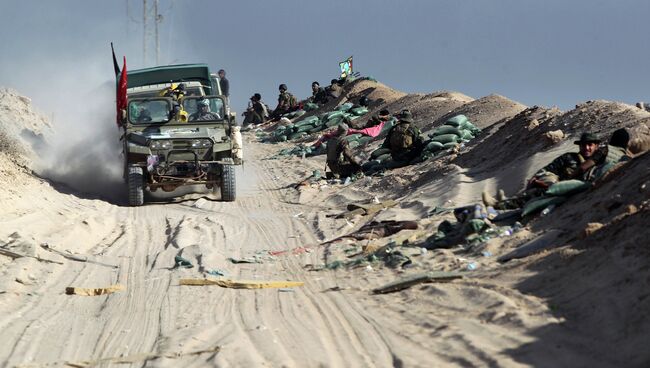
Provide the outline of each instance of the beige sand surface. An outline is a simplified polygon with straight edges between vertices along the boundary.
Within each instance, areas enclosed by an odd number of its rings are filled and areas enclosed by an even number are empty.
[[[650,156],[644,154],[591,191],[582,194],[512,236],[495,238],[471,250],[460,247],[423,252],[418,246],[401,248],[413,261],[411,267],[392,269],[379,263],[332,270],[322,269],[326,261],[344,260],[366,242],[345,241],[324,247],[317,244],[354,231],[371,218],[335,219],[350,202],[395,199],[399,204],[376,215],[373,220],[416,220],[429,235],[450,214],[429,216],[434,206],[452,207],[478,202],[482,189],[506,188],[510,193],[520,189],[527,176],[562,152],[573,149],[572,138],[588,125],[606,135],[621,125],[635,127],[635,138],[646,139],[648,114],[623,103],[587,102],[568,112],[526,107],[496,94],[475,100],[454,92],[408,95],[365,80],[354,85],[351,94],[369,93],[382,100],[372,110],[411,108],[422,128],[440,125],[449,114],[464,112],[485,129],[476,141],[451,156],[392,171],[383,177],[364,178],[348,186],[319,184],[295,188],[295,184],[324,167],[324,157],[268,159],[289,143],[273,145],[258,143],[252,134],[246,134],[246,164],[237,172],[239,198],[230,204],[203,193],[151,197],[145,207],[129,208],[34,177],[28,159],[18,160],[13,152],[0,152],[0,247],[29,257],[14,259],[0,254],[0,366],[44,367],[81,366],[243,367],[262,366],[312,367],[555,366],[647,366],[650,360],[646,345],[650,330],[648,226]],[[208,278],[214,269],[233,279],[302,281],[305,286],[283,289],[229,289],[216,286],[179,286],[180,278]],[[425,271],[455,271],[465,276],[452,282],[423,284],[390,294],[374,295],[371,290],[388,282]],[[558,233],[557,249],[500,265],[495,258],[549,231]],[[95,288],[121,284],[126,289],[101,296],[65,295],[66,287]],[[563,129],[567,136],[557,143],[544,143],[544,132]],[[193,262],[194,268],[173,268],[176,255]],[[45,242],[50,248],[88,260],[84,263],[42,248]],[[260,263],[231,263],[228,258],[252,258]],[[584,233],[591,222],[603,225],[596,232]],[[287,249],[287,254],[269,255]]]

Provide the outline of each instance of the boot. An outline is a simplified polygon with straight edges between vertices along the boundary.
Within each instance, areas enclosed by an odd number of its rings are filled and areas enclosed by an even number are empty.
[[[499,189],[497,195],[497,200],[500,201],[505,201],[507,198],[504,191],[505,190]]]
[[[491,206],[496,208],[496,204],[497,205],[499,201],[488,193],[487,191],[483,191],[482,194],[482,200],[484,204],[486,207]]]

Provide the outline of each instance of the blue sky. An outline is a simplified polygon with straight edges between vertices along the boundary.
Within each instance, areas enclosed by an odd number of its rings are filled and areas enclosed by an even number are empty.
[[[160,0],[160,28],[161,64],[203,62],[216,69],[225,68],[231,84],[231,101],[240,113],[252,93],[259,92],[268,104],[275,106],[278,85],[285,82],[300,99],[310,94],[310,82],[317,80],[324,84],[337,75],[339,61],[353,54],[356,70],[405,92],[459,91],[476,98],[495,92],[528,105],[558,106],[566,110],[585,100],[605,99],[632,103],[649,99],[650,75],[646,72],[650,53],[650,1],[600,1],[458,0],[348,1],[274,0],[246,1]],[[113,80],[109,43],[114,41],[118,55],[126,55],[128,69],[153,66],[153,31],[150,36],[148,61],[143,61],[142,0],[91,1],[71,0],[45,1],[23,0],[1,0],[0,20],[3,25],[0,40],[5,49],[0,56],[0,86],[11,87],[34,99],[35,105],[46,112],[59,110],[74,96],[83,96]]]

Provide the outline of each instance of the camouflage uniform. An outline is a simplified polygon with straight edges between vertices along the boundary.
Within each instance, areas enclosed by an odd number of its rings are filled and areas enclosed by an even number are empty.
[[[319,87],[317,90],[312,92],[311,102],[319,104],[325,104],[329,101],[328,96],[326,91],[324,87]]]
[[[414,159],[420,155],[424,145],[424,140],[421,133],[418,128],[410,122],[401,120],[398,124],[392,127],[382,145],[381,148],[387,148],[391,150],[391,155],[394,162],[404,164],[401,166],[406,166]],[[407,147],[396,147],[393,142],[395,141],[397,135],[404,135],[406,134],[412,136],[412,143]]]
[[[345,135],[340,135],[342,136],[335,137],[329,140],[327,144],[327,164],[335,177],[349,177],[361,171],[361,166],[359,160],[354,155],[348,144],[347,140],[345,139]]]

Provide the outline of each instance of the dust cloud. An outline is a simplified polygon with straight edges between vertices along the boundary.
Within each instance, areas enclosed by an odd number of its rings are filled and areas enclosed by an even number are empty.
[[[104,199],[116,203],[124,203],[125,187],[123,179],[123,162],[120,132],[115,123],[115,83],[107,81],[97,87],[86,92],[77,94],[71,93],[66,94],[53,116],[52,123],[52,133],[45,137],[46,144],[37,151],[38,158],[34,164],[35,171],[42,177],[69,188],[74,193],[83,197]]]

